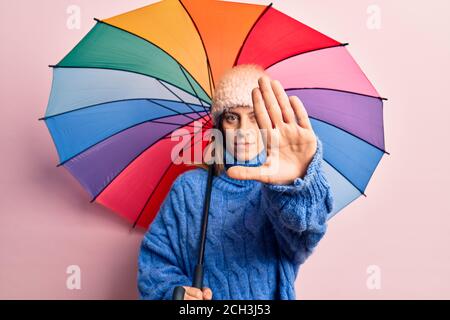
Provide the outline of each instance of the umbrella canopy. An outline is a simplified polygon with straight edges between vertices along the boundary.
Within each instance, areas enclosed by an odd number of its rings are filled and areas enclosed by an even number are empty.
[[[271,77],[280,81],[289,95],[296,95],[301,99],[310,116],[314,130],[324,145],[325,172],[335,195],[335,207],[330,218],[363,193],[384,152],[383,100],[347,50],[346,43],[341,43],[313,29],[268,5],[259,5],[211,0],[166,0],[107,19],[99,20],[89,32],[53,69],[53,84],[44,119],[54,142],[59,158],[59,166],[66,167],[95,201],[122,215],[136,225],[146,228],[152,222],[174,179],[180,174],[195,167],[189,164],[172,162],[173,148],[181,142],[170,137],[175,130],[183,128],[188,136],[197,136],[212,126],[209,112],[214,85],[225,71],[235,65],[253,63],[263,66]],[[204,148],[208,143],[201,138],[187,139],[185,152],[191,153],[197,144]]]

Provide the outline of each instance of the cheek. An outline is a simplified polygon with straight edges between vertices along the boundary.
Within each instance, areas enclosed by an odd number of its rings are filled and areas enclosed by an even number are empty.
[[[223,140],[226,144],[227,149],[228,148],[232,145],[233,145],[236,138],[236,131],[235,129],[227,128],[224,127],[223,134]]]
[[[224,130],[224,134],[233,135],[236,130],[236,124],[227,122],[225,121],[222,126],[222,127]]]

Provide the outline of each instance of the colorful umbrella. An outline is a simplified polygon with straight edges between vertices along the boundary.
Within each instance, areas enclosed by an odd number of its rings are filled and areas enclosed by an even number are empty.
[[[324,144],[325,172],[335,194],[335,207],[331,217],[362,194],[384,153],[383,100],[346,49],[346,45],[326,36],[268,5],[258,5],[210,0],[166,0],[104,20],[99,20],[86,36],[53,69],[53,84],[44,119],[57,149],[59,164],[69,170],[95,201],[122,215],[136,225],[147,228],[154,218],[174,179],[181,173],[195,166],[171,161],[171,151],[180,142],[171,138],[172,131],[184,128],[188,135],[197,136],[212,127],[209,112],[214,85],[226,69],[238,64],[253,63],[262,65],[272,78],[280,80],[289,95],[297,95],[303,102],[310,116],[314,130]],[[190,151],[199,143],[205,149],[207,141],[190,139],[185,150]]]

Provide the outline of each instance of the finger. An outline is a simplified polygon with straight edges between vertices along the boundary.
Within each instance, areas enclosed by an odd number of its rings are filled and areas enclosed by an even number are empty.
[[[282,122],[282,116],[281,112],[280,107],[275,96],[270,82],[270,78],[267,76],[262,76],[258,81],[259,86],[261,91],[265,106],[267,110],[273,126],[279,126]]]
[[[267,110],[264,104],[264,102],[260,88],[257,87],[252,90],[252,97],[253,107],[258,126],[261,129],[272,129],[272,124]]]
[[[303,104],[300,99],[296,96],[290,96],[289,99],[290,101],[299,125],[303,128],[308,129],[312,129],[312,127],[306,110]]]
[[[204,287],[202,291],[203,291],[203,296],[204,300],[211,300],[212,298],[212,290],[209,288]]]
[[[263,182],[268,182],[267,179],[267,175],[264,174],[264,166],[255,167],[233,166],[226,171],[227,175],[232,178],[242,180],[257,180]]]
[[[273,91],[281,110],[282,115],[284,122],[288,123],[292,123],[295,122],[295,115],[288,97],[283,87],[280,82],[281,81],[275,80],[274,79],[271,83]]]
[[[272,123],[269,116],[268,112],[265,106],[260,89],[257,87],[252,90],[252,97],[254,109],[255,117],[259,127],[262,140],[263,144],[267,147],[270,143],[270,138],[272,130]]]
[[[190,300],[200,299],[200,301],[203,297],[203,293],[200,289],[187,286],[182,286],[184,287],[186,292],[185,295],[185,296],[187,295],[191,297],[192,299]]]

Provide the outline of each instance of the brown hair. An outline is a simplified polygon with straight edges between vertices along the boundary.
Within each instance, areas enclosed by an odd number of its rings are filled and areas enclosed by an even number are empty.
[[[222,135],[223,139],[222,140],[222,146],[214,146],[214,158],[220,159],[224,160],[220,163],[214,163],[214,172],[216,176],[220,175],[221,173],[225,171],[224,158],[224,151],[226,147],[225,136],[223,126],[223,112],[222,114],[218,116],[217,121],[214,125],[213,128],[215,128],[219,130]],[[208,166],[210,166],[206,163],[202,163],[200,164],[193,164],[197,167],[204,168],[202,169],[208,170]],[[214,140],[210,142],[212,144],[219,143],[219,142]]]

